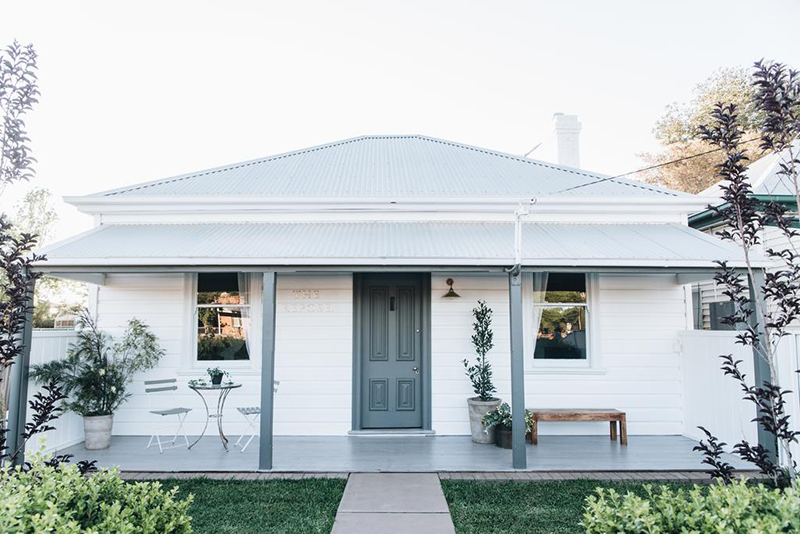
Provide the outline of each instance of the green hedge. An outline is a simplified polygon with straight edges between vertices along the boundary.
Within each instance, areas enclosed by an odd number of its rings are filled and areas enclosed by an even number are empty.
[[[743,480],[728,486],[714,484],[708,487],[695,486],[690,489],[646,488],[647,494],[645,498],[629,493],[621,495],[612,489],[597,488],[597,495],[588,496],[582,524],[587,533],[640,533],[655,534],[679,532],[714,533],[800,533],[800,494],[794,489],[778,490],[758,484],[747,485]]]
[[[65,466],[60,470],[45,466],[36,459],[30,472],[0,470],[0,532],[11,534],[21,533],[88,534],[187,534],[192,532],[191,521],[188,510],[192,497],[181,500],[176,497],[177,489],[165,492],[157,482],[125,483],[115,471],[100,471],[88,477],[82,476],[74,466]]]

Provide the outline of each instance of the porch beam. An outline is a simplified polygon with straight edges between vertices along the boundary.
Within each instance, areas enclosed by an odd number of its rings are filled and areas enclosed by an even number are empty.
[[[261,400],[260,405],[261,409],[259,447],[259,470],[271,470],[273,466],[273,433],[274,399],[275,338],[276,320],[276,283],[277,273],[273,272],[263,272],[262,310]]]
[[[763,322],[758,321],[756,288],[764,287],[765,282],[765,278],[763,269],[754,269],[753,273],[753,277],[749,279],[749,295],[753,312],[750,317],[750,325],[757,329],[759,341],[765,342],[765,334]],[[772,382],[770,369],[768,364],[754,347],[752,351],[754,362],[754,375],[755,385],[759,387],[766,381]],[[759,424],[757,424],[757,434],[758,444],[765,448],[768,452],[773,463],[777,463],[778,459],[777,454],[777,444],[774,436],[768,432]]]
[[[513,468],[518,469],[526,469],[527,463],[525,439],[525,404],[524,381],[523,315],[522,294],[522,274],[518,267],[509,273],[510,339],[512,415],[512,450]]]
[[[13,364],[10,377],[7,437],[6,443],[8,455],[12,455],[19,449],[19,454],[13,458],[13,465],[23,465],[25,460],[24,453],[24,444],[23,433],[27,418],[27,407],[28,381],[32,336],[33,299],[35,287],[35,280],[30,280],[27,290],[25,306],[26,307],[25,320],[21,337],[19,341],[22,345],[22,351],[18,359]]]
[[[73,273],[129,273],[133,274],[154,273],[187,273],[233,271],[262,273],[267,272],[302,274],[329,273],[375,272],[411,272],[497,274],[507,272],[507,267],[500,265],[384,265],[306,265],[252,266],[225,264],[193,265],[94,265],[93,264],[62,266],[43,264],[32,267],[33,272],[66,275]],[[682,266],[595,266],[588,264],[571,266],[529,266],[521,268],[522,272],[589,272],[619,274],[712,274],[720,270],[715,266],[698,267]],[[747,272],[740,267],[741,272]]]

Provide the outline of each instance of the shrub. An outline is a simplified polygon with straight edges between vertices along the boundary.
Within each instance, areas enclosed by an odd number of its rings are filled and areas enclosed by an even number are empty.
[[[496,408],[491,410],[484,415],[481,420],[482,425],[486,428],[484,430],[487,434],[490,429],[496,426],[501,426],[512,427],[513,419],[510,406],[506,403],[503,403]],[[532,428],[533,416],[532,412],[526,409],[525,414],[526,433],[531,432]]]
[[[774,489],[758,484],[748,485],[743,479],[728,485],[695,486],[688,490],[663,487],[657,490],[647,485],[645,498],[629,493],[621,495],[612,489],[597,488],[597,495],[588,497],[582,524],[588,534],[599,533],[643,533],[654,534],[680,532],[772,533],[800,533],[800,494],[794,489]]]
[[[159,345],[156,337],[147,325],[136,319],[130,320],[121,340],[115,343],[111,336],[98,328],[97,321],[85,310],[79,317],[80,329],[77,334],[77,341],[69,347],[66,359],[52,361],[32,366],[30,376],[40,384],[46,384],[54,381],[62,385],[64,392],[71,397],[65,404],[67,408],[82,416],[112,415],[130,395],[125,390],[135,373],[155,368],[165,352]]]
[[[188,510],[192,497],[180,501],[176,496],[177,488],[165,492],[157,482],[127,483],[120,478],[116,470],[100,471],[89,477],[82,476],[75,466],[49,467],[36,458],[28,471],[17,469],[0,471],[0,532],[22,534],[48,532],[63,534],[81,533],[154,534],[187,534],[192,532],[191,521]]]

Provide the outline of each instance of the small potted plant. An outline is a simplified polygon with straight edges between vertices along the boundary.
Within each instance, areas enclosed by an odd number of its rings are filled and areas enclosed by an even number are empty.
[[[483,300],[478,300],[478,307],[473,309],[474,319],[472,341],[477,357],[475,364],[471,366],[468,360],[463,360],[466,374],[470,380],[476,397],[467,399],[471,433],[473,442],[486,444],[494,442],[494,432],[486,432],[481,420],[486,414],[500,405],[501,400],[493,396],[496,389],[492,381],[492,372],[491,365],[487,358],[487,354],[493,347],[493,332],[491,328],[492,316],[492,311]]]
[[[207,374],[209,375],[212,385],[218,386],[221,385],[224,376],[228,376],[228,373],[218,367],[214,367],[212,368],[207,368]]]
[[[495,430],[496,438],[495,444],[499,447],[508,449],[512,449],[512,425],[513,421],[512,414],[510,407],[507,403],[503,403],[489,412],[482,418],[482,424],[484,425],[486,434]],[[532,415],[530,411],[526,410],[525,414],[526,440],[530,435],[532,427]]]
[[[84,447],[89,450],[104,449],[110,445],[114,413],[129,396],[125,390],[135,373],[155,368],[165,351],[159,347],[156,336],[150,331],[147,325],[136,319],[131,319],[120,341],[115,343],[112,337],[99,329],[95,320],[88,312],[84,311],[79,314],[77,339],[69,348],[65,359],[52,361],[31,367],[31,378],[41,385],[56,380],[61,384],[64,393],[68,396],[64,407],[84,417]]]

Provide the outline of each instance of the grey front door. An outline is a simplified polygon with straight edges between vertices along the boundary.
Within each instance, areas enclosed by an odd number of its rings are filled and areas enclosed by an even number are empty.
[[[422,285],[420,275],[411,273],[398,274],[371,274],[363,275],[361,298],[362,317],[361,322],[361,426],[365,429],[406,428],[422,428],[422,422],[422,323]]]

